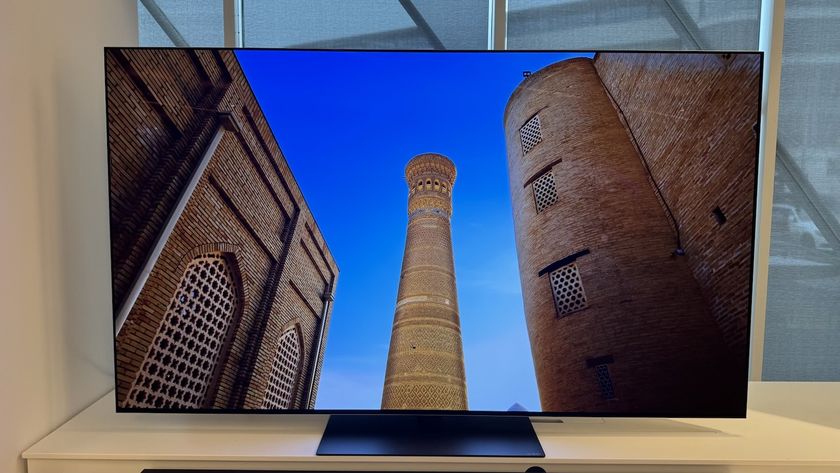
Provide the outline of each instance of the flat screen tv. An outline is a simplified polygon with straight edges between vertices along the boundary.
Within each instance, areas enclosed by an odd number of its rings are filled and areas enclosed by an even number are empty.
[[[493,415],[520,416],[744,417],[746,402],[762,70],[761,52],[457,52],[107,48],[105,52],[117,410],[122,411]]]

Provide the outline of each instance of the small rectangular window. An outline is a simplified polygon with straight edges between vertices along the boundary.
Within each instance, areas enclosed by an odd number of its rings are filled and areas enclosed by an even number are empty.
[[[526,154],[538,144],[542,141],[541,127],[540,120],[538,115],[535,115],[525,123],[520,129],[520,138],[523,151],[523,154]]]
[[[722,224],[726,223],[727,219],[724,213],[720,207],[715,207],[712,212],[716,220],[719,225],[724,225]]]
[[[580,275],[577,265],[573,263],[552,271],[549,276],[555,302],[556,310],[558,316],[563,316],[587,307],[587,301]]]
[[[608,400],[612,400],[616,399],[613,383],[610,374],[609,369],[607,364],[600,364],[595,367],[595,371],[599,388],[603,399]]]
[[[557,202],[557,194],[555,181],[552,170],[549,170],[533,182],[533,191],[537,213]]]

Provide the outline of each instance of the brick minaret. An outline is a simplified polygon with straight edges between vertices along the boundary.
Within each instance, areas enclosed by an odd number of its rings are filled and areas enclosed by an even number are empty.
[[[409,216],[406,242],[390,345],[382,403],[383,409],[443,409],[466,410],[467,406],[463,356],[455,280],[450,225],[452,210],[451,194],[456,175],[455,165],[445,156],[429,153],[416,156],[407,163],[405,174],[409,188],[408,210]]]

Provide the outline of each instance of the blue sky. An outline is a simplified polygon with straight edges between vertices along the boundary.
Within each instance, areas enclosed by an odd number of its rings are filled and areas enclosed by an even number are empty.
[[[470,410],[506,410],[517,401],[530,410],[540,410],[522,304],[511,212],[503,122],[504,107],[511,93],[522,80],[522,74],[578,54],[556,53],[431,53],[291,51],[245,50],[236,53],[276,138],[300,186],[340,270],[316,409],[379,409],[407,224],[407,187],[403,174],[406,161],[423,151],[441,153],[453,160],[459,170],[453,193],[452,234],[467,379],[468,402]]]

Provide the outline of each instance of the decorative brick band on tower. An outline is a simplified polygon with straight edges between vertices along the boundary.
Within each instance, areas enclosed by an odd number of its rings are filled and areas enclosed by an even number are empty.
[[[525,312],[542,409],[546,411],[619,412],[652,414],[736,415],[744,409],[746,385],[739,358],[726,344],[702,289],[691,270],[702,254],[674,255],[679,245],[674,224],[653,181],[644,157],[636,150],[631,133],[598,74],[597,59],[576,58],[554,64],[526,78],[510,97],[505,116],[508,162],[517,249]],[[697,72],[696,82],[720,76],[702,74],[704,63],[693,69],[690,56],[675,57],[668,64],[680,73]],[[727,162],[710,160],[702,171],[726,180]],[[680,180],[681,189],[669,188],[670,194],[688,191],[702,176],[698,175]],[[671,109],[663,97],[658,107],[645,109],[660,115]],[[726,134],[726,128],[704,129],[700,123],[692,129]],[[712,211],[718,203],[709,201],[707,218],[713,221]],[[672,162],[683,162],[683,156],[670,156]],[[723,230],[714,238],[732,238]],[[680,93],[668,90],[668,98]],[[726,246],[741,244],[733,239]]]
[[[429,153],[416,156],[408,162],[405,173],[409,189],[408,209],[409,220],[396,309],[394,319],[382,401],[382,409],[432,409],[467,410],[465,375],[455,280],[450,224],[452,209],[451,195],[456,175],[455,165],[445,156]]]

